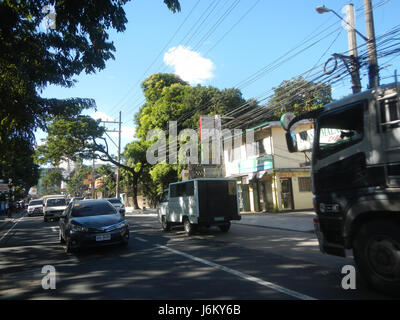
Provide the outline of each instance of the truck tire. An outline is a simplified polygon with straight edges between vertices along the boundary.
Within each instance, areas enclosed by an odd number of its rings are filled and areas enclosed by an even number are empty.
[[[168,222],[167,221],[166,216],[162,216],[162,223],[161,221],[163,231],[170,231],[171,227],[171,224]]]
[[[391,221],[380,221],[373,221],[363,225],[355,237],[353,244],[354,258],[358,269],[361,275],[371,287],[384,294],[392,296],[400,296],[400,226]]]
[[[187,217],[184,221],[184,229],[187,235],[188,236],[192,236],[195,231],[195,225],[192,224],[188,218]]]
[[[229,223],[222,225],[219,226],[219,227],[222,232],[228,232],[230,228],[231,224],[230,221]]]

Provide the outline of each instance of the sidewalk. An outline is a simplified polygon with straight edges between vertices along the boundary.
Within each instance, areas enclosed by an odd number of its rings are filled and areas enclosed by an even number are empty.
[[[314,228],[313,219],[316,214],[312,211],[295,211],[291,212],[270,213],[268,212],[259,213],[247,212],[241,213],[241,221],[232,221],[232,224],[239,224],[256,226],[269,228],[273,228],[304,232],[314,232]],[[127,207],[126,211],[128,215],[156,215],[156,209],[137,210]]]

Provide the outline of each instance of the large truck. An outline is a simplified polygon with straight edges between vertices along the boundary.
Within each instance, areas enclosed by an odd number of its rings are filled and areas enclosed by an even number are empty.
[[[314,221],[321,251],[327,254],[346,257],[352,251],[358,271],[370,286],[386,294],[400,295],[400,116],[399,87],[397,83],[381,86],[335,101],[316,110],[297,116],[288,114],[282,118],[282,124],[286,132],[286,141],[289,152],[312,151],[311,170],[314,206],[317,215]],[[314,128],[308,131],[295,133],[295,123],[313,119]]]

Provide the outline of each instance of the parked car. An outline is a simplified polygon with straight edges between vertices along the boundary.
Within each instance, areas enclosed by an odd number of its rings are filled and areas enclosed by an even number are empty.
[[[67,206],[66,199],[62,196],[53,196],[51,197],[46,197],[44,201],[43,210],[44,218],[44,222],[46,222],[50,220],[58,220],[66,208]]]
[[[75,201],[70,203],[64,213],[60,218],[59,227],[59,237],[60,243],[65,243],[68,253],[84,247],[92,247],[109,245],[114,244],[118,244],[127,245],[129,241],[129,228],[127,220],[107,201],[102,199],[100,200],[89,200]]]
[[[35,200],[31,200],[28,205],[28,216],[39,215],[43,215],[43,203],[42,199],[39,199]]]
[[[125,207],[123,203],[117,198],[106,198],[103,200],[106,200],[110,202],[117,210],[119,212],[123,214],[124,216],[125,212]]]

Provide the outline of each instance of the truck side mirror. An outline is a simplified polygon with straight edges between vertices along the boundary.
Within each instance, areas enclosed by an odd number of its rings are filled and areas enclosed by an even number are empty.
[[[290,153],[297,152],[298,150],[296,140],[296,135],[289,131],[287,131],[285,137],[286,137],[286,141],[288,150]]]

